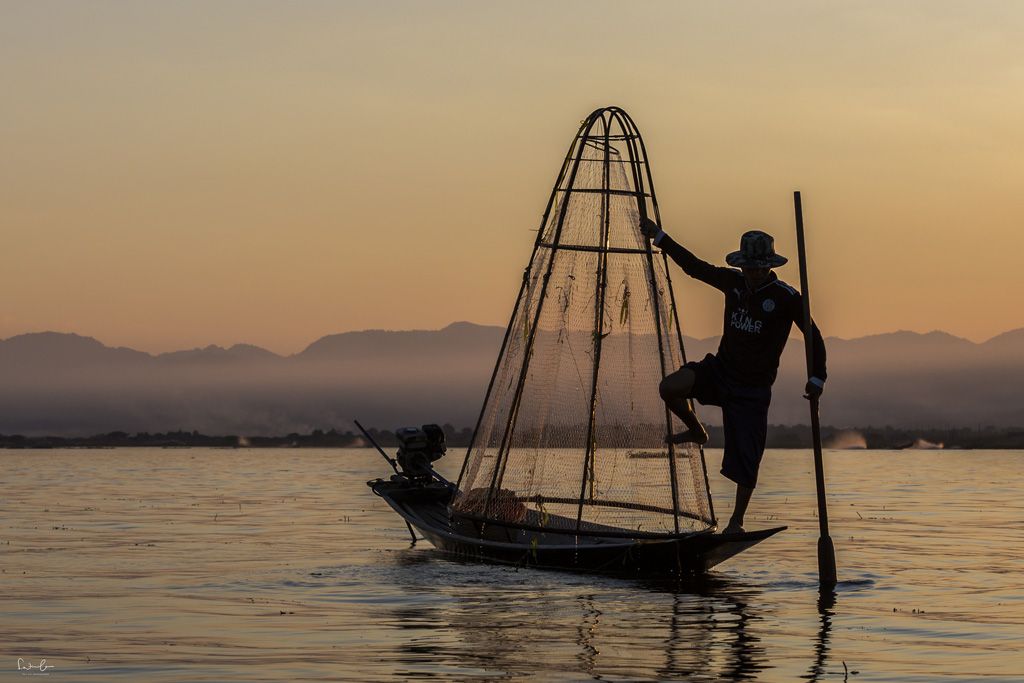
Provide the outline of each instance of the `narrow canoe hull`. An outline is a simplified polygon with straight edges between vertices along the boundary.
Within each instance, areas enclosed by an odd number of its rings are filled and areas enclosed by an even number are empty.
[[[786,528],[781,527],[737,534],[723,535],[705,531],[682,535],[637,538],[578,536],[568,533],[540,532],[500,526],[476,533],[465,524],[452,523],[447,507],[451,499],[451,490],[438,486],[409,486],[407,482],[376,480],[367,484],[407,522],[439,550],[462,559],[511,565],[648,577],[700,574]]]

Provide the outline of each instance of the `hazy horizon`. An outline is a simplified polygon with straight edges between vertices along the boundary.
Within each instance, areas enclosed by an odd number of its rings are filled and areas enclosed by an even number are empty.
[[[121,344],[71,330],[31,330],[0,338],[0,342],[27,335],[41,335],[46,334],[71,335],[92,339],[109,348],[125,348],[153,355],[183,351],[193,351],[213,347],[228,349],[234,346],[254,346],[284,357],[297,355],[319,340],[340,335],[370,332],[437,332],[453,326],[468,325],[484,328],[496,328],[505,329],[508,324],[496,325],[488,325],[471,321],[453,321],[435,328],[369,328],[331,332],[306,341],[293,350],[282,351],[243,340],[227,344],[207,343],[194,346],[153,349]],[[974,339],[938,329],[920,331],[916,330],[889,330],[852,337],[825,334],[823,338],[841,341],[848,341],[888,335],[907,334],[921,335],[942,334],[961,339],[980,345],[1006,334],[1024,329],[1020,327],[1002,331],[980,339]],[[721,331],[705,336],[692,335],[683,328],[683,336],[701,342],[716,339],[722,336]],[[790,336],[791,342],[802,345],[800,331],[795,328]]]
[[[1003,266],[1024,217],[1019,190],[1024,144],[1024,4],[1004,2],[902,4],[809,2],[685,4],[658,1],[628,8],[607,2],[549,4],[242,2],[214,3],[6,3],[0,10],[0,69],[7,97],[0,115],[0,197],[5,207],[5,256],[0,286],[11,294],[0,311],[0,338],[34,330],[70,330],[114,344],[156,351],[244,343],[291,354],[304,342],[347,329],[434,329],[459,318],[504,326],[557,168],[580,119],[600,105],[619,104],[633,115],[646,139],[665,227],[699,256],[719,264],[749,226],[768,230],[791,261],[778,274],[797,284],[791,192],[804,192],[814,313],[825,334],[848,338],[898,329],[923,332],[937,328],[977,341],[1024,325],[1024,309],[997,305],[1008,292],[1024,291],[1024,269]],[[674,272],[684,328],[696,338],[720,332],[721,302],[717,293]]]
[[[249,349],[207,349],[152,355],[127,348],[110,348],[88,338],[56,334],[0,342],[0,434],[78,435],[116,430],[153,432],[176,428],[198,429],[202,433],[282,434],[336,426],[356,417],[370,425],[441,423],[475,425],[504,331],[497,326],[453,325],[438,331],[414,331],[332,335],[312,342],[301,354],[283,357]],[[950,335],[895,334],[829,342],[828,384],[822,403],[822,421],[837,426],[890,425],[908,427],[1021,427],[1024,410],[1024,328],[981,345]],[[770,414],[772,424],[802,424],[808,417],[806,401],[802,398],[806,369],[803,345],[794,340],[783,353]],[[686,340],[687,357],[694,359],[715,351],[717,338]],[[559,386],[557,395],[568,401],[580,391],[573,382]],[[656,380],[630,390],[657,395]],[[708,409],[700,413],[705,420],[717,424],[721,412]],[[610,335],[603,344],[612,350],[623,335]]]

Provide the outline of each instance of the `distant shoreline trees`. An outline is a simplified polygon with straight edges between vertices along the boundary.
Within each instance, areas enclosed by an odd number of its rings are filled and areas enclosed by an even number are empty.
[[[75,437],[0,435],[0,449],[105,448],[133,447],[176,448],[358,448],[371,446],[362,435],[350,430],[342,431],[332,428],[327,430],[315,429],[308,434],[294,433],[277,436],[207,435],[194,431],[177,430],[160,433],[115,431],[98,435]],[[824,426],[822,432],[825,448],[854,449],[860,448],[873,449],[933,448],[958,449],[1024,449],[1024,428],[931,428],[913,429],[890,427],[837,428]],[[768,448],[810,448],[810,428],[805,425],[773,425],[768,429]],[[472,428],[444,424],[444,429],[448,445],[453,448],[467,448],[472,437]],[[396,447],[398,443],[393,431],[370,428],[369,433],[382,447]],[[710,448],[721,448],[723,444],[722,427],[709,425]],[[615,442],[607,442],[609,447],[650,447],[655,444],[632,444],[609,435]]]

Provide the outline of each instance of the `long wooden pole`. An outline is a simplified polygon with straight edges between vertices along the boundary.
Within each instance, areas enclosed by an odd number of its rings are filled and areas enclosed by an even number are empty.
[[[820,537],[817,548],[820,587],[830,589],[837,584],[837,576],[834,545],[829,534],[819,417],[819,397],[811,395],[810,406]],[[800,275],[803,307],[803,323],[808,380],[813,374],[813,324],[811,316],[801,196],[800,191],[794,191],[794,200]]]

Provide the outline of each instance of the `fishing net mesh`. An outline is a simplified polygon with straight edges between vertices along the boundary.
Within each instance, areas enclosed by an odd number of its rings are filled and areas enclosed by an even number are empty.
[[[678,432],[684,427],[668,413],[657,389],[662,376],[679,368],[684,359],[663,256],[648,253],[641,231],[634,170],[643,166],[629,162],[640,154],[624,140],[605,140],[602,120],[591,137],[578,137],[569,158],[579,159],[574,177],[571,162],[560,178],[552,207],[541,231],[473,443],[468,454],[453,512],[553,530],[672,532],[706,529],[713,523],[701,449],[693,445],[673,447],[673,459],[664,441],[667,431]]]

